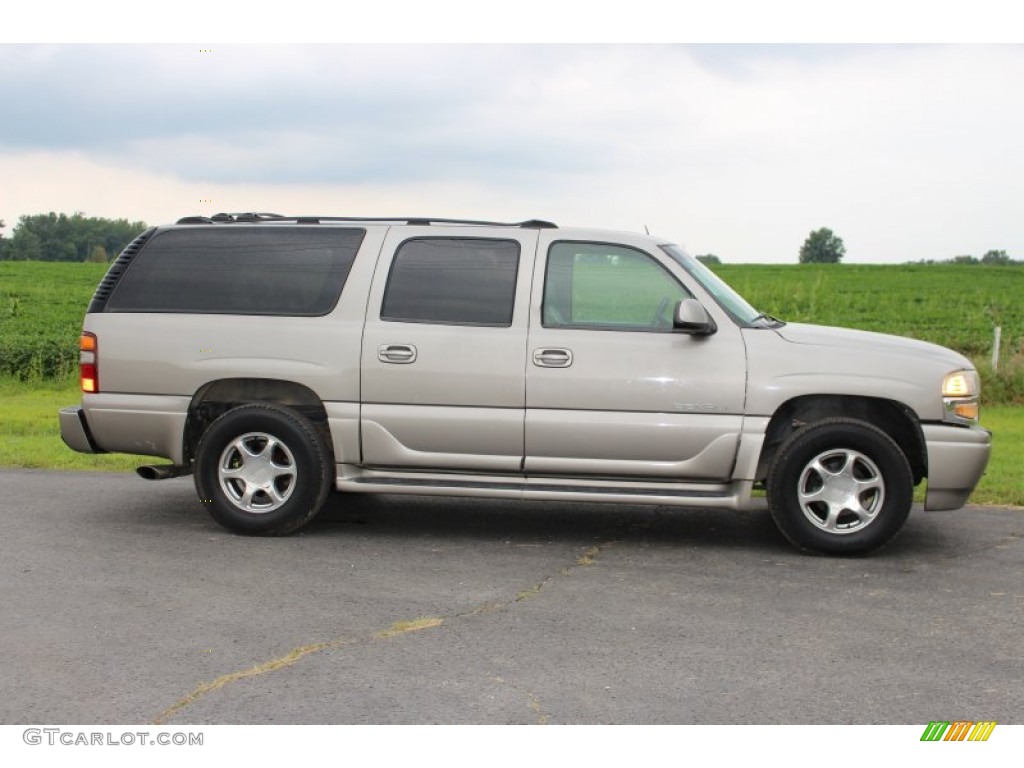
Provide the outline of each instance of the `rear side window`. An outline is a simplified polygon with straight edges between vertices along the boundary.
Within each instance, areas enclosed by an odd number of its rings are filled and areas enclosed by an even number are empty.
[[[315,316],[329,313],[337,302],[366,230],[317,227],[280,228],[235,226],[215,229],[205,228],[170,230],[156,234],[134,259],[117,284],[107,304],[106,311]]]
[[[395,256],[385,292],[381,313],[381,320],[407,322],[501,326],[511,326],[520,251],[517,241],[476,238],[415,238],[402,243]]]

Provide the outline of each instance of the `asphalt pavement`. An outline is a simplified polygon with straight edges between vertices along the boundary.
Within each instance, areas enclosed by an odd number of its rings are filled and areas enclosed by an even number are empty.
[[[427,723],[914,724],[960,719],[1024,724],[1024,510],[974,507],[940,514],[914,510],[901,537],[871,557],[830,558],[801,555],[782,539],[765,513],[393,496],[335,496],[314,524],[299,535],[273,539],[236,536],[216,526],[197,499],[190,477],[150,483],[126,474],[0,470],[0,590],[0,723],[318,723]]]

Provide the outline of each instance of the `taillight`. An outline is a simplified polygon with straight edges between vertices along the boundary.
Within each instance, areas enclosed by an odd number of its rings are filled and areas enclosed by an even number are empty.
[[[86,332],[80,336],[80,385],[83,393],[99,393],[98,368],[98,343],[96,335]]]

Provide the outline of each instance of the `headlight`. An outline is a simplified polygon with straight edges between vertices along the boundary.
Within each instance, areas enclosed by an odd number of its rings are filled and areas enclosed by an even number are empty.
[[[943,380],[942,391],[946,420],[958,423],[975,423],[979,420],[980,386],[980,379],[976,371],[970,370],[963,370],[948,374]]]

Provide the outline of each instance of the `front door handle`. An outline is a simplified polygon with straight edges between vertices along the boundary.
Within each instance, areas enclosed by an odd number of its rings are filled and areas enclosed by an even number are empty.
[[[382,362],[388,363],[405,364],[413,363],[417,357],[417,351],[416,347],[412,345],[396,344],[385,344],[378,347],[378,359]]]
[[[533,351],[533,364],[539,367],[566,368],[571,366],[573,361],[573,355],[570,349],[559,348],[540,348]]]

